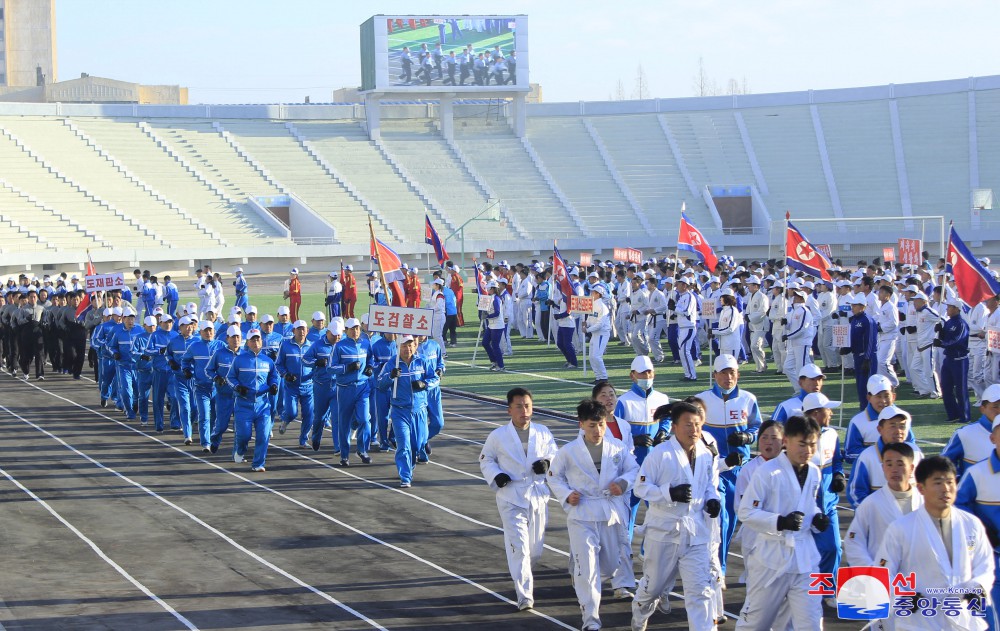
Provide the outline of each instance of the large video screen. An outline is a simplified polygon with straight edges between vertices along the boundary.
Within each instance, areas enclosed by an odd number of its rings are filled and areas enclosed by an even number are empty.
[[[363,90],[430,92],[471,91],[528,91],[527,19],[524,15],[400,16],[377,15],[361,26]]]

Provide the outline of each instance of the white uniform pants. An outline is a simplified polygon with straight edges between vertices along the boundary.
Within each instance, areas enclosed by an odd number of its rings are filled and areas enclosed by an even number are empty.
[[[916,351],[916,346],[915,335],[907,334],[903,337],[901,342],[897,344],[898,355],[900,359],[900,363],[903,367],[906,378],[912,385],[911,362],[913,355]]]
[[[627,345],[631,345],[631,339],[630,335],[631,323],[629,318],[630,310],[626,305],[619,305],[616,310],[615,317],[617,337],[620,342]]]
[[[444,313],[436,313],[435,311],[432,324],[432,338],[439,344],[442,351],[445,349],[445,343],[443,334],[446,317]]]
[[[505,357],[514,355],[510,336],[510,329],[511,327],[509,322],[507,322],[503,331],[503,334],[500,341],[500,348],[502,353]]]
[[[599,331],[592,334],[589,351],[589,358],[594,374],[596,380],[604,380],[608,379],[607,371],[605,366],[604,357],[607,345],[610,339],[610,331]]]
[[[777,370],[784,370],[784,366],[786,358],[787,343],[782,341],[781,338],[784,333],[784,327],[779,323],[775,323],[772,328],[772,340],[771,347],[773,359]]]
[[[710,552],[708,543],[693,545],[652,540],[647,536],[644,541],[643,576],[636,591],[633,607],[633,626],[639,626],[651,617],[669,582],[679,573],[684,587],[684,599],[689,628],[710,630],[715,629],[714,600],[714,590],[710,567]]]
[[[911,372],[913,380],[913,385],[918,394],[941,396],[940,384],[938,376],[934,369],[934,355],[940,354],[935,352],[934,347],[929,347],[921,351],[916,351],[911,361]]]
[[[533,583],[532,564],[540,559],[543,553],[544,535],[547,519],[547,504],[540,502],[527,509],[515,505],[497,497],[498,510],[503,524],[505,547],[509,570],[513,580],[518,602],[528,602],[533,604]]]
[[[805,364],[811,363],[812,359],[811,350],[811,345],[788,342],[787,347],[787,352],[783,369],[794,390],[798,392],[800,388],[798,382],[798,373]]]
[[[574,588],[581,607],[583,620],[582,627],[589,625],[600,625],[599,610],[601,599],[601,586],[603,580],[610,580],[613,587],[634,587],[634,575],[630,583],[622,582],[621,571],[623,542],[627,541],[627,530],[623,524],[610,525],[605,522],[586,522],[567,520],[567,526],[570,543]]]
[[[752,553],[746,557],[748,580],[745,603],[736,626],[737,631],[770,631],[782,608],[782,604],[786,603],[791,615],[792,627],[797,631],[821,630],[823,614],[822,607],[822,599],[809,594],[811,579],[809,573],[780,572],[766,567],[756,554]]]
[[[877,349],[877,372],[889,379],[894,389],[899,386],[899,382],[892,363],[896,347],[897,341],[895,333],[889,336],[883,334],[878,336]]]
[[[631,343],[636,355],[636,356],[649,355],[650,351],[646,336],[646,316],[638,314],[630,324],[630,331]]]
[[[720,337],[718,339],[720,354],[730,354],[738,359],[741,346],[741,341],[739,338],[738,333],[732,333],[732,334]]]
[[[766,332],[762,326],[758,329],[751,327],[750,334],[750,352],[758,372],[762,372],[766,370],[767,366],[766,357],[766,352],[764,346],[766,340],[765,337]]]
[[[981,346],[969,346],[970,356],[969,384],[973,389],[977,397],[980,397],[987,386],[992,382],[987,382],[987,366],[986,347],[985,344]]]
[[[695,360],[692,356],[692,350],[697,342],[697,337],[695,327],[678,328],[678,346],[685,377],[692,379],[696,378],[695,364]]]
[[[819,328],[818,339],[817,343],[824,366],[828,369],[839,368],[841,365],[841,360],[838,349],[833,348],[832,322],[821,322]]]
[[[666,316],[650,316],[647,323],[647,339],[650,350],[650,354],[655,362],[662,362],[665,357],[660,341],[665,331],[666,325]]]
[[[533,328],[530,314],[531,302],[526,299],[522,299],[515,304],[516,323],[518,331],[522,338],[529,338],[533,337]]]
[[[986,359],[986,376],[990,383],[1000,383],[1000,354],[989,352],[988,351]]]

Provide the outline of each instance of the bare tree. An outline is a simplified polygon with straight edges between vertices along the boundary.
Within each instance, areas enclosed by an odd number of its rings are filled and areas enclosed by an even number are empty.
[[[718,94],[718,89],[714,80],[710,78],[705,68],[703,57],[699,57],[697,70],[694,76],[692,85],[695,96],[714,96]]]
[[[749,94],[750,92],[748,81],[746,77],[743,77],[741,81],[734,78],[729,79],[727,87],[727,94],[732,95]]]
[[[633,94],[633,99],[644,99],[649,98],[649,86],[643,66],[640,64],[637,69]]]
[[[623,80],[619,78],[616,83],[614,95],[613,100],[621,101],[626,100],[626,96],[624,84]]]

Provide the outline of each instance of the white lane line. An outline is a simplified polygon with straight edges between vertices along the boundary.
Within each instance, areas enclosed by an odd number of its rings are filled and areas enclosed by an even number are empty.
[[[45,429],[17,414],[4,406],[0,406],[0,410],[4,411],[56,441],[74,453],[102,470],[112,474],[118,478],[184,515],[196,523],[219,537],[233,547],[265,566],[354,616],[381,631],[388,631],[384,627],[330,595],[298,578],[248,549],[193,514],[141,484],[94,459]],[[71,403],[72,402],[50,392],[49,394]],[[43,392],[48,392],[32,384],[28,384]],[[117,423],[117,421],[98,413],[96,413]],[[88,409],[75,403],[79,408]]]
[[[141,583],[113,560],[95,543],[85,535],[46,502],[12,476],[5,470],[0,467],[0,473],[8,480],[41,506],[92,549],[94,553],[115,570],[124,578],[170,614],[189,630],[197,631],[198,627]],[[1,408],[9,413],[11,411]],[[4,625],[0,624],[0,630]]]
[[[274,489],[179,448],[125,423],[33,384],[25,383],[36,389],[110,421],[135,433],[146,437],[166,447],[288,501],[326,520],[336,524],[372,542],[377,543],[455,579],[511,605],[516,605],[516,602],[468,578],[453,572],[435,563],[339,520],[315,508]],[[67,447],[98,466],[111,472],[180,511],[254,557],[260,561],[317,594],[324,595],[327,599],[379,629],[386,629],[328,595],[303,582],[239,545],[220,532],[178,506],[174,505],[141,485],[101,464],[67,444],[57,437],[29,421],[24,421],[63,444]],[[575,627],[566,624],[535,609],[528,612],[562,628],[575,630]]]
[[[507,368],[504,374],[517,374],[531,376],[541,379],[573,384],[582,386],[593,387],[594,383],[563,379],[531,372],[513,370]],[[470,363],[452,360],[445,360],[445,363],[459,365],[479,370],[487,371],[489,367],[483,366],[472,366]]]

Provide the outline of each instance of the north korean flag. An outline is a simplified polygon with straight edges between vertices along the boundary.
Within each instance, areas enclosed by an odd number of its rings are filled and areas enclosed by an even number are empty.
[[[970,306],[974,306],[991,297],[1000,294],[1000,285],[972,254],[970,248],[960,239],[952,224],[946,258],[946,267],[945,271],[953,275],[959,297]]]
[[[399,255],[391,248],[383,242],[373,237],[371,244],[371,256],[377,263],[388,287],[386,288],[391,298],[391,306],[405,306],[403,283],[405,276],[401,269],[401,261]]]
[[[568,270],[566,266],[565,261],[561,256],[557,247],[554,245],[553,264],[553,279],[555,280],[556,286],[568,301],[569,297],[574,295],[573,287],[569,279]]]
[[[678,249],[695,253],[701,262],[714,274],[718,263],[718,258],[711,247],[697,228],[693,226],[686,216],[682,210],[678,240]]]
[[[803,234],[792,224],[788,221],[786,239],[786,264],[795,270],[829,281],[833,281],[828,271],[831,265],[829,260],[807,240]]]
[[[445,262],[449,257],[437,233],[433,227],[427,215],[425,215],[425,243],[431,245],[435,251],[435,255],[439,265],[443,266]]]

